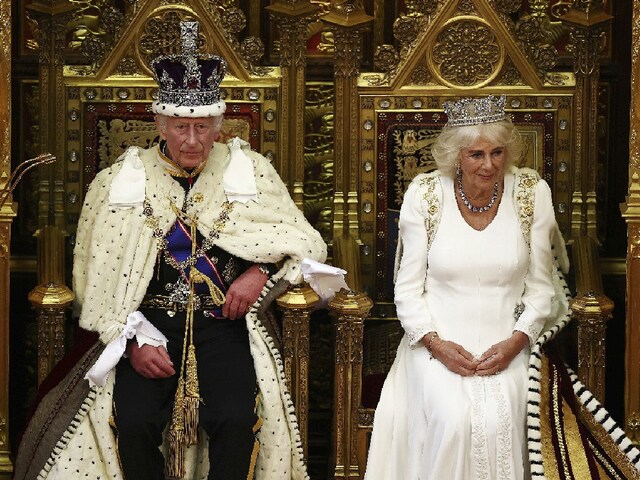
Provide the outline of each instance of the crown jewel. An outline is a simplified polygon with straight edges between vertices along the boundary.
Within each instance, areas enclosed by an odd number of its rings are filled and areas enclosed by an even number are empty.
[[[500,121],[506,118],[505,110],[506,100],[505,94],[498,97],[491,95],[481,98],[464,98],[457,101],[448,101],[444,102],[444,111],[447,115],[448,119],[447,126],[465,126],[482,124]]]
[[[226,63],[224,59],[216,55],[197,53],[198,41],[198,22],[188,22],[184,21],[180,23],[181,31],[182,50],[181,54],[164,55],[158,56],[149,63],[159,88],[157,100],[151,105],[154,113],[173,116],[186,117],[203,117],[224,114],[225,104],[221,98],[220,85],[226,71]]]

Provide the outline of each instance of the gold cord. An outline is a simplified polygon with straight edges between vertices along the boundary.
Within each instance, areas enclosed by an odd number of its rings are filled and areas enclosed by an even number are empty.
[[[210,248],[210,244],[224,227],[232,206],[229,202],[225,202],[222,206],[220,218],[215,224],[207,240],[199,250],[197,246],[197,218],[177,208],[175,204],[171,203],[171,207],[177,218],[185,225],[189,227],[192,241],[191,254],[188,259],[179,263],[174,261],[170,255],[164,255],[168,262],[182,273],[189,268],[189,297],[186,310],[185,328],[178,386],[175,396],[170,427],[168,434],[169,454],[165,467],[165,475],[172,478],[182,478],[186,473],[184,459],[184,446],[198,444],[199,405],[202,401],[199,392],[199,381],[197,371],[197,359],[193,336],[194,330],[194,314],[196,307],[196,299],[195,286],[202,283],[206,284],[214,304],[219,306],[225,302],[225,294],[214,284],[211,279],[198,270],[195,265],[205,248]],[[149,212],[145,214],[151,218],[152,212],[148,205]]]

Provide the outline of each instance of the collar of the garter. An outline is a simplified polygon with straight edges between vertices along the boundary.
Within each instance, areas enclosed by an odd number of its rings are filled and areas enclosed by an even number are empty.
[[[208,158],[206,158],[195,168],[191,172],[187,172],[186,170],[167,155],[165,154],[164,149],[167,143],[163,141],[157,146],[158,151],[158,155],[162,162],[164,167],[169,174],[174,177],[187,178],[194,178],[205,168]]]

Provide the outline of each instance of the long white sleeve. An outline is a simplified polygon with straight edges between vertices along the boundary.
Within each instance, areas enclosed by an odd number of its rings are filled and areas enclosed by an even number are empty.
[[[423,190],[418,182],[414,181],[410,185],[405,194],[399,217],[399,240],[402,244],[402,251],[395,286],[395,302],[397,310],[397,315],[408,337],[410,346],[417,346],[425,334],[435,329],[426,301],[426,293],[425,289],[427,268],[428,248],[428,236],[427,227],[425,223],[427,206],[424,197]]]
[[[531,346],[536,341],[551,311],[551,305],[554,289],[552,282],[552,273],[553,263],[551,241],[556,222],[549,186],[544,180],[540,180],[536,186],[533,223],[531,227],[530,250],[530,264],[525,279],[525,285],[522,300],[524,309],[513,328],[528,335]]]

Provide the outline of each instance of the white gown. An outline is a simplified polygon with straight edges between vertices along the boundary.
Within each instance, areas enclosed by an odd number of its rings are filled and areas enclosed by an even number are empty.
[[[502,373],[487,377],[463,377],[450,371],[439,361],[432,358],[420,340],[425,333],[436,330],[441,338],[458,343],[477,357],[494,344],[511,336],[514,329],[524,331],[534,342],[548,317],[552,295],[550,234],[555,221],[548,186],[542,181],[536,187],[536,200],[530,252],[520,227],[514,205],[513,190],[514,176],[508,173],[505,177],[505,190],[495,218],[483,231],[474,230],[463,218],[456,203],[453,180],[442,176],[441,219],[428,253],[424,223],[424,194],[413,186],[408,189],[401,213],[400,232],[405,247],[396,282],[396,300],[398,316],[407,333],[399,349],[396,361],[386,382],[376,414],[366,479],[403,480],[471,480],[490,479],[521,480],[528,477],[526,423],[528,348],[524,349]],[[517,323],[513,311],[520,302],[525,308]]]

